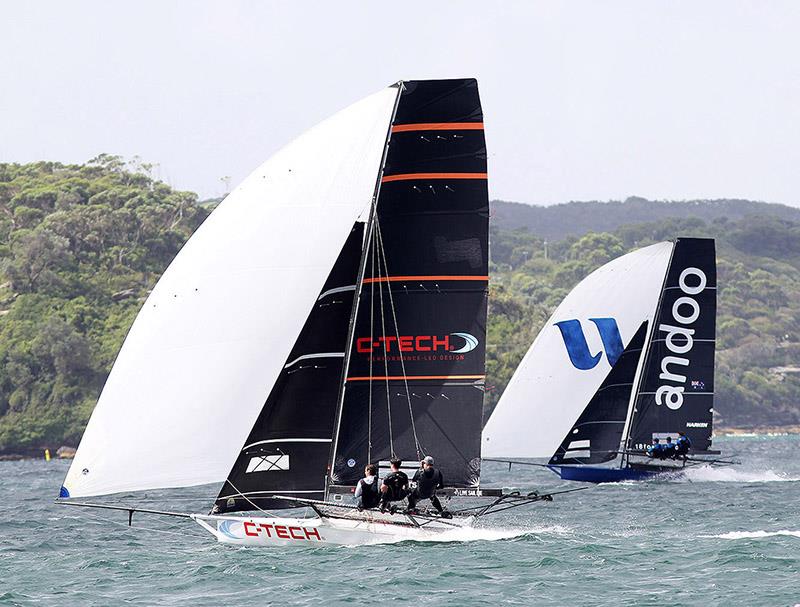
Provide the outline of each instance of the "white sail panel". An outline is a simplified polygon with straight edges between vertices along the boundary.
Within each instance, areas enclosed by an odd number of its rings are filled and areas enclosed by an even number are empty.
[[[482,454],[487,457],[551,457],[611,369],[610,360],[622,353],[618,345],[627,346],[644,319],[652,322],[674,243],[664,242],[640,249],[616,259],[596,270],[577,285],[562,302],[537,336],[510,381],[484,429],[482,439]]]
[[[228,196],[184,246],[152,291],[132,326],[99,399],[65,482],[64,496],[74,497],[167,487],[189,486],[224,480],[269,393],[355,221],[368,210],[374,190],[398,89],[390,87],[357,103],[320,124],[275,154]]]

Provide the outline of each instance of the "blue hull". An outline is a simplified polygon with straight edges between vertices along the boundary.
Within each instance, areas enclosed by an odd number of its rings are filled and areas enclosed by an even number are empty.
[[[657,470],[644,470],[627,467],[623,468],[595,467],[585,466],[548,466],[551,470],[559,475],[562,479],[566,480],[583,482],[600,483],[628,481],[637,481],[652,478],[663,471]]]

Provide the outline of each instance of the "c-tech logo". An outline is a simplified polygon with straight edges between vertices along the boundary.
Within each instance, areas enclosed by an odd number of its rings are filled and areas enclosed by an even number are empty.
[[[590,370],[597,366],[602,356],[602,352],[591,353],[579,319],[571,319],[555,323],[561,333],[572,365],[579,370]],[[613,367],[623,352],[624,346],[615,318],[589,318],[598,330],[609,364]]]
[[[412,335],[365,337],[361,337],[356,340],[357,352],[362,353],[387,352],[385,353],[400,352],[447,352],[454,354],[470,352],[478,346],[479,340],[471,334],[462,332],[455,332],[444,336],[426,335]]]

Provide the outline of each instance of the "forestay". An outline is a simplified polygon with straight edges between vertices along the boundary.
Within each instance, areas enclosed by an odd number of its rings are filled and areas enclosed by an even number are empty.
[[[188,241],[154,288],[131,328],[95,408],[63,487],[62,498],[224,481],[285,363],[357,218],[369,209],[397,94],[396,86],[368,97],[317,126],[273,156],[232,192]]]
[[[517,369],[483,431],[483,455],[489,457],[551,457],[599,389],[644,321],[651,326],[673,247],[673,243],[665,242],[643,248],[618,258],[599,268],[578,284],[562,302],[540,332]]]

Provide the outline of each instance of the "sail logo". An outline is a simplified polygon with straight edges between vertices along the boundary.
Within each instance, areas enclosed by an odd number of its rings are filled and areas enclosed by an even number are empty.
[[[659,378],[662,382],[655,392],[656,404],[665,405],[672,410],[679,410],[683,404],[685,385],[688,377],[679,373],[679,366],[688,367],[691,361],[685,355],[690,353],[694,344],[693,336],[696,331],[688,326],[696,322],[700,316],[700,304],[692,297],[701,293],[706,288],[707,278],[703,271],[693,266],[682,270],[679,278],[678,285],[684,295],[676,299],[672,306],[671,313],[675,324],[660,324],[658,328],[660,333],[666,333],[664,340],[667,350],[673,354],[664,356],[661,361],[661,371]],[[688,277],[694,277],[697,281],[695,287],[687,284]]]
[[[602,357],[602,352],[591,353],[581,324],[578,319],[571,319],[555,323],[561,333],[570,361],[575,368],[581,370],[590,370],[598,365]],[[624,347],[617,323],[614,318],[589,318],[598,330],[608,362],[613,367],[622,354]]]
[[[478,346],[479,340],[471,334],[462,332],[456,332],[439,337],[434,335],[410,335],[367,337],[356,338],[356,348],[358,353],[390,352],[435,352],[442,351],[454,354],[470,352]],[[453,337],[463,340],[463,344],[458,343]]]

